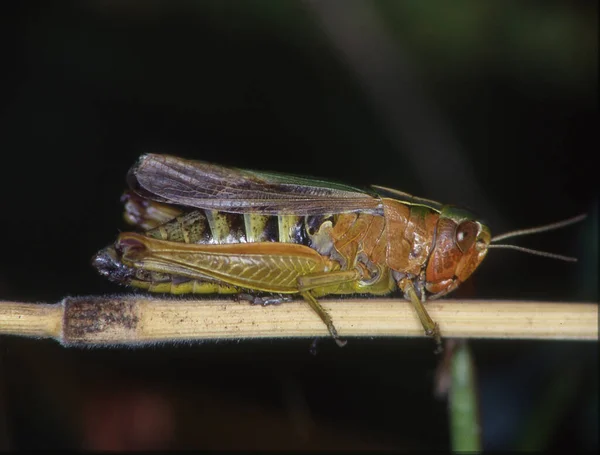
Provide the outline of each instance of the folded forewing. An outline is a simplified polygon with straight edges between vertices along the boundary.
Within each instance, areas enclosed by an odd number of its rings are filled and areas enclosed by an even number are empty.
[[[290,214],[303,215],[313,215],[329,213],[365,212],[383,214],[381,202],[379,196],[348,186],[306,178],[270,173],[250,171],[213,165],[208,163],[183,159],[167,155],[147,154],[142,156],[130,171],[129,177],[132,188],[141,195],[158,201],[190,207],[239,213],[253,212],[268,215]]]

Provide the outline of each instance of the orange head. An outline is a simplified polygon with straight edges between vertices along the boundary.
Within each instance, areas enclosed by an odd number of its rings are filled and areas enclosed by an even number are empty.
[[[426,290],[438,297],[455,289],[470,276],[486,256],[491,239],[490,229],[469,212],[455,207],[446,205],[442,209],[436,227],[434,245],[427,264],[425,277],[426,281]]]

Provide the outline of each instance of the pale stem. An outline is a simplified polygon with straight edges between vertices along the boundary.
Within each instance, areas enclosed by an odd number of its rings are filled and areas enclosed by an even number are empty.
[[[13,302],[0,302],[0,334],[4,334],[55,339],[64,345],[98,345],[147,344],[182,341],[263,338],[319,337],[328,335],[327,328],[306,303],[301,300],[267,307],[229,300],[191,300],[156,298],[132,295],[67,298],[56,304],[44,304]],[[463,300],[442,300],[425,304],[433,320],[438,323],[443,338],[553,339],[560,340],[598,340],[598,303],[589,303]],[[409,302],[397,299],[360,299],[332,300],[322,299],[321,304],[331,316],[341,337],[406,337],[425,336],[419,318]]]

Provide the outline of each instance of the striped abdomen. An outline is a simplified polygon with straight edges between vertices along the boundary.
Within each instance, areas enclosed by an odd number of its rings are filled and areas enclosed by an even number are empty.
[[[275,216],[252,214],[238,214],[207,210],[195,210],[180,215],[167,223],[146,231],[146,235],[154,238],[176,242],[198,244],[215,244],[269,242],[293,243],[305,245],[319,250],[323,248],[318,234],[322,225],[329,221],[332,226],[334,217],[330,215],[308,216],[283,215]]]

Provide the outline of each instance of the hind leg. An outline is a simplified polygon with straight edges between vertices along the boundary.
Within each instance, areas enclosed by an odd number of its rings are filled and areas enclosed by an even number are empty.
[[[289,295],[277,294],[263,296],[255,295],[248,293],[240,293],[235,296],[236,300],[241,301],[247,301],[251,304],[256,305],[260,305],[264,306],[271,305],[278,305],[285,302],[289,302],[293,301],[293,297]]]

